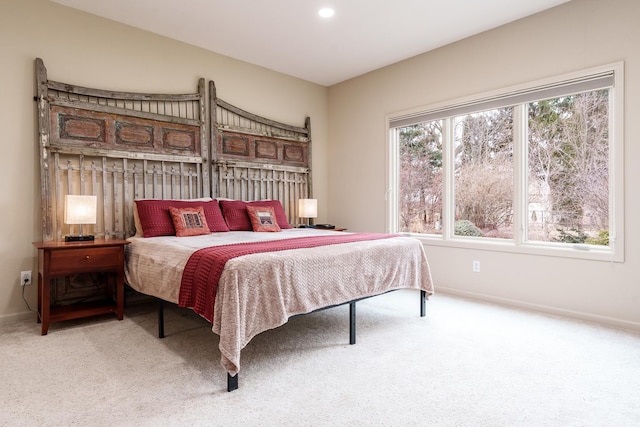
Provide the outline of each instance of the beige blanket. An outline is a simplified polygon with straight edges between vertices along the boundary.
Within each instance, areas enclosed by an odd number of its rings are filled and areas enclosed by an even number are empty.
[[[221,364],[233,376],[240,370],[240,352],[256,334],[285,324],[291,316],[400,288],[423,289],[430,295],[433,289],[429,267],[421,241],[408,237],[392,238],[270,253],[253,254],[232,259],[227,263],[220,279],[215,303],[212,330],[220,336]],[[129,285],[140,292],[177,303],[182,272],[189,257],[194,251],[203,247],[248,241],[300,237],[333,231],[293,229],[277,233],[231,232],[185,238],[180,237],[131,238],[127,249],[126,278]]]

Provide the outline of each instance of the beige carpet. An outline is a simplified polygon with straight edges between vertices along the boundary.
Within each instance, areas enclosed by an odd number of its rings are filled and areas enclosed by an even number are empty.
[[[640,334],[443,295],[433,296],[427,305],[427,318],[419,318],[418,292],[401,291],[358,303],[358,344],[348,345],[348,307],[341,307],[292,319],[286,326],[258,335],[243,352],[239,391],[226,393],[226,377],[219,363],[217,336],[210,332],[208,324],[187,310],[173,308],[167,311],[165,340],[156,339],[155,305],[143,302],[129,305],[121,322],[110,316],[53,324],[48,335],[42,338],[35,321],[0,325],[0,426],[160,426],[171,425],[252,426],[381,425],[390,426],[640,426]]]

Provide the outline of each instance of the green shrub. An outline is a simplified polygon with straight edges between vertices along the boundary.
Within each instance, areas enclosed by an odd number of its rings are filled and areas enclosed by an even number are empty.
[[[568,229],[556,229],[559,233],[558,237],[553,239],[553,241],[565,243],[581,244],[585,242],[588,236],[582,231],[573,227]]]
[[[607,230],[600,230],[597,237],[590,237],[585,240],[585,243],[593,245],[597,245],[608,246],[609,244],[609,231]]]
[[[471,221],[467,220],[457,220],[454,225],[454,234],[460,236],[470,236],[483,237],[484,235],[480,229],[474,225]]]

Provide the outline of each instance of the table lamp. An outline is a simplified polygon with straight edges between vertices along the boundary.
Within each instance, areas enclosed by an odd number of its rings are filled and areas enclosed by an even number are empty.
[[[306,224],[304,224],[300,227],[314,228],[311,224],[310,218],[317,218],[317,199],[299,199],[298,201],[299,217],[306,219]]]
[[[96,224],[96,211],[97,197],[89,195],[65,195],[65,208],[64,223],[71,225],[78,225],[78,235],[69,235],[65,236],[65,242],[91,241],[95,240],[93,235],[82,235],[82,224]]]

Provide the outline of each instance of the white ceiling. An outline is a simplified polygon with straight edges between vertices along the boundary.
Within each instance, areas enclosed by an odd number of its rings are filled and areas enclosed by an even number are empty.
[[[84,11],[302,79],[328,86],[524,17],[569,1],[565,0],[106,0],[51,0],[57,3]],[[330,19],[319,18],[317,11],[326,5],[335,9],[335,15]]]

